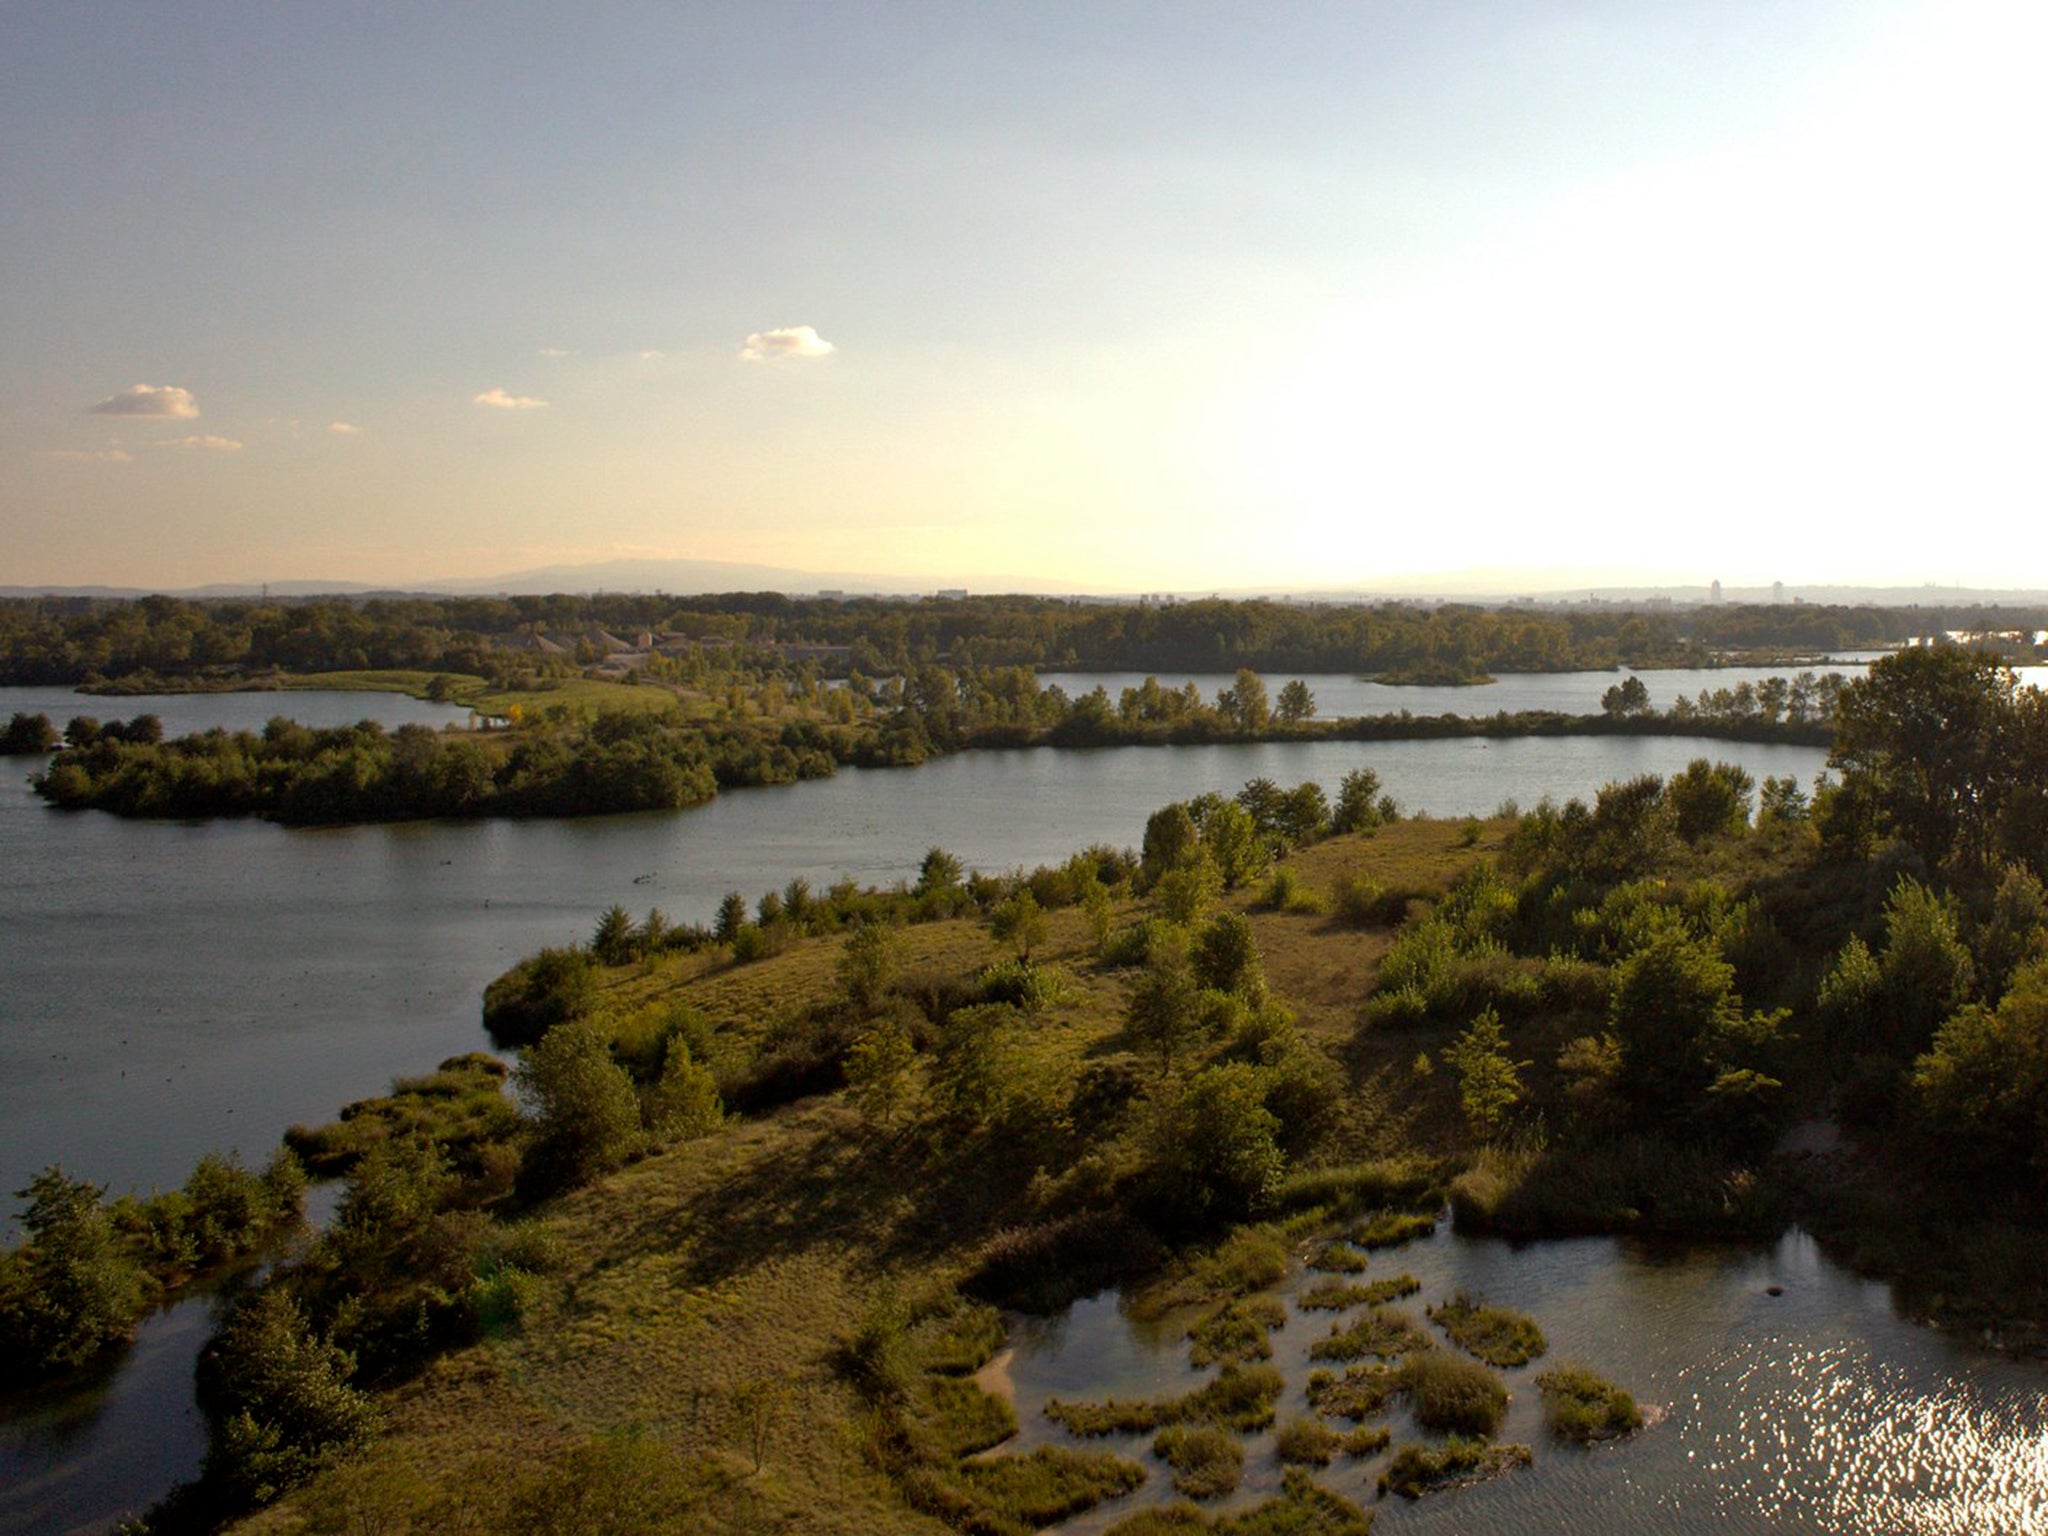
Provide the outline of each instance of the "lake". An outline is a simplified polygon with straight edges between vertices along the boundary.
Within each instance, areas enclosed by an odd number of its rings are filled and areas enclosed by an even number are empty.
[[[1605,781],[1674,771],[1697,755],[1739,761],[1754,775],[1815,776],[1824,754],[1810,748],[1630,737],[1007,751],[965,755],[906,770],[849,770],[828,781],[731,793],[692,811],[553,822],[420,823],[335,829],[286,829],[260,822],[146,823],[48,810],[25,786],[38,760],[9,759],[0,785],[0,1119],[0,1189],[13,1190],[51,1161],[120,1190],[174,1186],[204,1151],[236,1148],[261,1161],[290,1122],[327,1120],[341,1105],[450,1055],[484,1046],[478,1007],[484,982],[536,947],[583,938],[612,902],[702,922],[731,888],[753,897],[800,876],[821,886],[848,874],[866,884],[912,878],[926,848],[945,845],[973,867],[998,870],[1056,860],[1093,841],[1133,846],[1157,806],[1209,790],[1230,794],[1252,777],[1335,786],[1349,768],[1370,764],[1406,810],[1448,815],[1491,812],[1504,798],[1590,796]],[[208,1303],[194,1299],[145,1324],[137,1345],[101,1383],[0,1413],[0,1533],[99,1530],[195,1469],[203,1439],[190,1395],[190,1362],[208,1330]],[[277,713],[312,723],[448,721],[466,713],[388,695],[307,692],[102,699],[43,689],[0,689],[0,713],[159,715],[172,735],[208,727],[255,728]]]

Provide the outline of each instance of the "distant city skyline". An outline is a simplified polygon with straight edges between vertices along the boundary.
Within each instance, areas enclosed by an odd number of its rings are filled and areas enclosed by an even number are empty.
[[[177,8],[88,3],[0,11],[0,586],[356,582],[401,587],[616,560],[695,558],[989,590],[1554,592],[1620,586],[2048,588],[2048,461],[2037,445],[2048,410],[2048,214],[2036,192],[2048,106],[2033,77],[2048,19],[2014,3],[1848,0],[1332,5],[717,5],[240,7],[199,0]]]

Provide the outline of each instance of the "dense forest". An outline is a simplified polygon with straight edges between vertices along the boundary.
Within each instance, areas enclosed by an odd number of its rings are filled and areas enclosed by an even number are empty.
[[[1185,1502],[1126,1515],[1113,1532],[1363,1533],[1372,1513],[1316,1481],[1333,1457],[1388,1457],[1380,1486],[1409,1497],[1555,1453],[1498,1442],[1505,1370],[1543,1350],[1533,1322],[1458,1296],[1413,1316],[1399,1277],[1355,1284],[1365,1256],[1438,1221],[1526,1238],[1597,1231],[1756,1239],[1796,1219],[1896,1286],[1911,1310],[2020,1347],[2048,1347],[2048,887],[2048,702],[1979,655],[1938,647],[1887,658],[1836,701],[1833,782],[1816,795],[1702,759],[1678,775],[1609,785],[1595,798],[1458,823],[1401,820],[1366,768],[1336,786],[1254,784],[1159,809],[1133,852],[1094,848],[1032,873],[972,874],[934,848],[914,885],[729,895],[709,929],[607,911],[587,943],[533,955],[489,989],[485,1020],[518,1059],[515,1108],[494,1062],[461,1058],[289,1138],[296,1158],[347,1181],[336,1220],[240,1298],[205,1366],[214,1441],[203,1476],[144,1522],[158,1532],[211,1529],[285,1496],[276,1529],[551,1530],[580,1508],[603,1530],[1025,1532],[1125,1493],[1148,1474],[1092,1437],[1151,1430]],[[254,1231],[296,1195],[286,1162],[261,1181],[209,1169],[170,1212],[103,1206],[90,1184],[39,1179],[25,1244],[0,1260],[0,1335],[63,1370],[122,1336],[158,1252],[234,1195]],[[1187,1398],[1050,1403],[1071,1442],[1005,1454],[1016,1415],[974,1375],[1003,1341],[997,1306],[1050,1309],[1105,1285],[1187,1316],[1190,1355],[1218,1373]],[[1301,1401],[1258,1352],[1278,1305],[1269,1290],[1302,1251],[1328,1275],[1312,1303],[1341,1313],[1322,1357]],[[1640,1420],[1621,1385],[1559,1370],[1541,1384],[1560,1441],[1626,1433]],[[1217,1518],[1201,1506],[1238,1486],[1246,1437],[1276,1424],[1285,1480],[1264,1504]],[[1842,1135],[1834,1153],[1784,1153],[1786,1130],[1821,1123]],[[1425,1438],[1391,1447],[1380,1419],[1404,1402]]]
[[[2015,610],[1757,605],[1650,611],[1603,605],[1563,610],[1388,603],[1345,605],[1221,599],[1117,604],[1022,596],[953,599],[795,598],[769,593],[679,598],[655,595],[191,601],[165,597],[124,600],[42,598],[0,601],[0,684],[231,685],[274,676],[369,669],[429,670],[501,679],[542,666],[571,671],[603,660],[607,640],[659,633],[729,651],[755,665],[787,658],[788,648],[831,647],[835,669],[885,677],[929,665],[1169,672],[1256,670],[1389,674],[1452,680],[1493,673],[1709,665],[1733,652],[1791,655],[1885,645],[1956,631],[2028,634],[2048,623],[2048,614]]]

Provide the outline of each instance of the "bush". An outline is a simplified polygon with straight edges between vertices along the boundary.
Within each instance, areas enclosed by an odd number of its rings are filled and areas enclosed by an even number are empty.
[[[588,1022],[574,1021],[554,1027],[523,1055],[515,1076],[536,1128],[525,1171],[543,1189],[558,1189],[584,1182],[619,1166],[643,1145],[639,1100],[629,1075],[613,1062],[605,1038]]]
[[[502,1047],[534,1044],[554,1025],[584,1016],[595,1005],[601,969],[595,958],[578,947],[543,948],[489,983],[484,993],[483,1022],[493,1041]]]
[[[369,1400],[348,1383],[354,1365],[351,1357],[314,1333],[298,1306],[275,1285],[263,1288],[236,1310],[220,1336],[208,1370],[207,1394],[215,1407],[215,1429],[203,1476],[237,1506],[265,1503],[368,1438],[375,1415]]]
[[[1501,1382],[1481,1365],[1441,1350],[1431,1349],[1410,1354],[1401,1368],[1401,1386],[1408,1394],[1416,1421],[1428,1430],[1456,1435],[1490,1436],[1497,1432],[1505,1417],[1508,1394]]]
[[[136,1264],[118,1248],[99,1185],[68,1178],[53,1166],[35,1177],[22,1193],[29,1201],[20,1221],[29,1239],[26,1246],[0,1253],[0,1384],[18,1385],[80,1366],[129,1336],[148,1299],[149,1289]]]

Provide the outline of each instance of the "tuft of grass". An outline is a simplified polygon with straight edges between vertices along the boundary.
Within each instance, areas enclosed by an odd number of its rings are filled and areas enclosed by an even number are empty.
[[[283,1139],[312,1175],[325,1178],[344,1174],[369,1152],[388,1143],[416,1141],[438,1143],[458,1165],[470,1161],[483,1145],[513,1137],[519,1129],[517,1109],[503,1090],[509,1069],[497,1059],[479,1052],[443,1060],[433,1073],[395,1080],[389,1094],[346,1104],[337,1120],[314,1129],[293,1125]]]
[[[973,1380],[959,1377],[934,1375],[927,1377],[923,1385],[925,1408],[923,1427],[934,1452],[942,1456],[956,1459],[993,1448],[1017,1434],[1017,1419],[1010,1403],[981,1389]]]
[[[1420,1291],[1420,1282],[1406,1273],[1383,1280],[1364,1284],[1333,1278],[1317,1282],[1299,1294],[1295,1300],[1303,1310],[1340,1311],[1363,1305],[1377,1307]]]
[[[1432,1235],[1436,1231],[1437,1219],[1436,1214],[1385,1210],[1374,1214],[1349,1235],[1351,1241],[1367,1249],[1397,1246],[1416,1239]]]
[[[1310,1403],[1318,1412],[1356,1422],[1380,1412],[1404,1389],[1401,1371],[1385,1365],[1353,1366],[1340,1377],[1327,1370],[1312,1371],[1308,1380],[1307,1392]]]
[[[1375,1208],[1436,1210],[1442,1203],[1443,1186],[1441,1166],[1433,1160],[1412,1154],[1349,1164],[1297,1171],[1284,1180],[1274,1197],[1277,1208],[1288,1211],[1322,1208],[1339,1213]]]
[[[1497,1433],[1505,1417],[1508,1398],[1506,1387],[1483,1366],[1436,1348],[1409,1355],[1400,1369],[1401,1387],[1408,1394],[1416,1422],[1433,1432],[1484,1438]]]
[[[1310,1357],[1317,1360],[1352,1361],[1371,1356],[1390,1359],[1433,1348],[1429,1337],[1407,1314],[1385,1308],[1375,1308],[1348,1327],[1333,1322],[1330,1334],[1311,1345]]]
[[[1120,1520],[1108,1529],[1104,1536],[1190,1536],[1194,1533],[1206,1533],[1214,1529],[1210,1520],[1194,1505],[1180,1504],[1140,1510]]]
[[[1341,1448],[1344,1437],[1316,1418],[1297,1415],[1281,1425],[1276,1438],[1276,1455],[1281,1462],[1292,1465],[1327,1466]]]
[[[1183,1397],[1074,1403],[1053,1398],[1043,1408],[1047,1416],[1078,1436],[1147,1432],[1172,1424],[1204,1422],[1247,1433],[1263,1430],[1274,1421],[1274,1405],[1285,1386],[1280,1372],[1268,1365],[1225,1367],[1213,1381]]]
[[[1223,1362],[1239,1362],[1268,1359],[1272,1356],[1271,1332],[1283,1326],[1287,1317],[1286,1306],[1275,1297],[1262,1295],[1230,1301],[1189,1326],[1187,1336],[1191,1342],[1190,1362],[1197,1367]]]
[[[1583,1444],[1627,1435],[1643,1426],[1643,1417],[1631,1393],[1584,1367],[1568,1365],[1549,1370],[1536,1378],[1551,1429],[1561,1437]]]
[[[1368,1266],[1367,1255],[1342,1240],[1333,1240],[1323,1244],[1307,1261],[1307,1267],[1319,1271],[1341,1274],[1353,1274],[1363,1272]]]
[[[1243,1447],[1235,1437],[1213,1426],[1172,1425],[1160,1431],[1152,1443],[1152,1451],[1172,1469],[1175,1490],[1192,1499],[1218,1498],[1234,1491],[1241,1481],[1244,1461]]]
[[[1539,1326],[1527,1315],[1510,1309],[1486,1305],[1461,1290],[1444,1302],[1427,1310],[1427,1315],[1459,1346],[1483,1362],[1502,1369],[1523,1365],[1545,1353],[1548,1345]]]
[[[926,1370],[952,1375],[966,1375],[980,1369],[1001,1348],[1005,1333],[1000,1313],[990,1304],[963,1301],[960,1305],[921,1328],[918,1340],[920,1361]]]
[[[1277,1284],[1288,1272],[1290,1253],[1286,1234],[1276,1225],[1262,1223],[1238,1228],[1214,1248],[1185,1260],[1174,1274],[1133,1300],[1132,1315],[1144,1318],[1157,1317],[1180,1307],[1248,1296]]]
[[[999,1536],[1024,1536],[1132,1491],[1145,1482],[1146,1470],[1137,1462],[1107,1453],[1080,1452],[1060,1447],[1042,1447],[1025,1456],[990,1458],[967,1462],[950,1469],[918,1468],[902,1481],[908,1502],[960,1530]]]
[[[1363,1459],[1377,1454],[1385,1449],[1391,1441],[1391,1431],[1383,1426],[1366,1427],[1360,1426],[1345,1432],[1340,1436],[1341,1449],[1347,1456],[1356,1459]]]
[[[1213,1532],[1218,1536],[1369,1536],[1373,1513],[1318,1485],[1302,1468],[1286,1468],[1281,1493],[1242,1513],[1211,1519],[1193,1505],[1183,1504],[1139,1510],[1111,1526],[1104,1536],[1190,1536],[1194,1533]]]
[[[1529,1447],[1453,1437],[1442,1448],[1413,1444],[1403,1446],[1379,1481],[1381,1495],[1391,1492],[1411,1500],[1446,1487],[1481,1480],[1517,1466],[1529,1465],[1534,1459]]]

